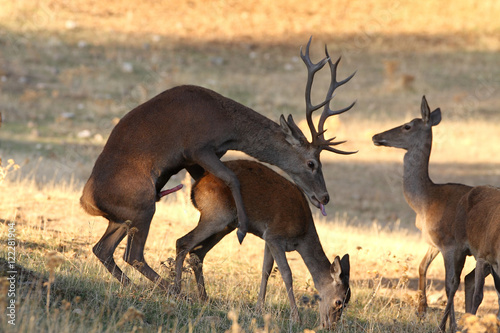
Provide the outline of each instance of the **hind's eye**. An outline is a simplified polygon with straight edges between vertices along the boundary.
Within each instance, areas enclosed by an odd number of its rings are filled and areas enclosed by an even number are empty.
[[[405,124],[403,127],[404,130],[410,130],[411,129],[411,125],[409,124]]]
[[[315,166],[315,163],[313,161],[309,161],[308,160],[307,165],[311,170],[314,170]]]

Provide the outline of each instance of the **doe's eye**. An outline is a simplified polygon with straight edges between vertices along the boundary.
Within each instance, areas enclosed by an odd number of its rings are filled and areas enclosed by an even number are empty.
[[[315,166],[315,163],[313,161],[309,161],[308,160],[307,165],[310,169],[314,170]]]
[[[411,125],[410,124],[406,124],[403,126],[404,130],[410,130],[411,129]]]

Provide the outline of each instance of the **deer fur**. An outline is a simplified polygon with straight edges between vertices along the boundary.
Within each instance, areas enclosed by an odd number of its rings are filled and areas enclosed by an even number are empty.
[[[419,300],[418,313],[423,316],[427,308],[426,291],[426,273],[430,264],[440,251],[443,255],[445,264],[446,280],[451,282],[456,275],[454,268],[452,254],[456,246],[462,245],[454,233],[456,221],[456,211],[460,200],[472,187],[458,183],[436,184],[430,179],[428,169],[432,143],[432,128],[441,122],[441,112],[439,108],[431,112],[424,95],[421,105],[421,112],[422,118],[418,118],[395,128],[373,136],[374,145],[393,147],[407,150],[404,159],[403,189],[406,200],[416,214],[416,226],[421,230],[424,237],[430,246],[419,267],[419,291],[421,296]],[[445,314],[439,328],[444,332],[446,324],[446,319],[449,313],[452,330],[456,329],[454,313],[453,298],[450,293],[452,289],[450,285],[446,283],[446,292],[448,299],[451,300],[445,310]],[[463,267],[467,253],[463,253],[458,260],[459,266]],[[454,278],[452,283],[459,285],[460,273],[458,279]]]
[[[457,250],[457,252],[469,252],[475,257],[476,261],[475,274],[469,274],[465,279],[465,283],[466,295],[473,296],[466,298],[466,311],[475,315],[483,299],[484,278],[491,272],[493,276],[496,290],[499,297],[499,306],[498,317],[500,318],[500,223],[500,188],[489,186],[476,186],[462,198],[457,213],[457,220],[460,225],[456,230],[457,236],[464,244],[463,248]]]
[[[290,115],[286,121],[282,115],[278,124],[247,107],[208,89],[197,86],[187,85],[169,89],[132,110],[122,118],[112,131],[100,155],[84,188],[80,201],[83,208],[89,214],[106,218],[110,222],[103,236],[93,248],[93,252],[111,273],[125,286],[131,281],[114,262],[113,253],[120,242],[128,234],[124,260],[146,277],[167,291],[169,285],[144,260],[144,249],[156,203],[164,193],[162,189],[172,176],[185,168],[196,181],[207,171],[220,179],[229,187],[237,210],[238,222],[238,238],[241,243],[247,231],[248,220],[243,203],[238,178],[219,159],[229,150],[240,150],[257,159],[277,166],[286,172],[304,192],[313,205],[324,211],[324,206],[330,201],[322,171],[319,152],[327,150],[343,154],[350,154],[331,147],[341,143],[323,139],[324,130],[318,131],[312,127],[313,141],[309,143]],[[311,64],[309,57],[310,39],[305,54],[300,53],[308,68],[308,83],[306,87],[306,100],[310,93],[313,74],[329,62],[333,79],[325,101],[311,108],[307,105],[306,116],[310,118],[312,112],[324,106],[324,118],[346,111],[355,105],[332,113],[329,107],[335,89],[349,80],[353,75],[340,82],[335,81],[338,62],[333,65],[328,55],[317,64]]]
[[[226,166],[233,171],[240,181],[241,191],[249,219],[249,232],[265,240],[265,247],[261,286],[257,303],[260,308],[265,300],[267,283],[275,260],[283,278],[291,307],[291,312],[293,320],[299,320],[299,315],[293,291],[292,274],[285,255],[286,251],[298,251],[310,272],[320,297],[320,308],[321,325],[326,328],[331,328],[339,319],[343,309],[350,299],[349,278],[350,268],[348,254],[341,259],[337,256],[330,262],[324,252],[319,239],[308,203],[299,188],[264,165],[253,161],[238,160],[226,162]],[[193,185],[191,195],[193,203],[200,212],[200,220],[195,229],[176,241],[176,289],[180,292],[183,262],[187,254],[198,257],[200,261],[194,268],[195,277],[197,282],[200,298],[206,300],[207,296],[205,288],[202,265],[206,254],[226,235],[237,227],[237,218],[235,205],[228,187],[219,179],[211,174],[207,173]]]

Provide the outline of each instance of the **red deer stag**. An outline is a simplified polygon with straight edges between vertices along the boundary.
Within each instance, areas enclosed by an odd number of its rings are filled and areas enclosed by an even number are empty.
[[[351,154],[332,147],[341,143],[324,137],[323,124],[327,117],[350,110],[354,103],[342,110],[332,111],[329,106],[335,90],[350,80],[354,74],[339,82],[335,79],[338,62],[332,64],[325,46],[326,57],[318,63],[313,63],[309,56],[310,39],[304,53],[300,52],[308,71],[306,90],[306,117],[313,137],[309,143],[290,115],[287,120],[281,115],[279,125],[251,109],[208,89],[196,86],[179,86],[166,91],[137,107],[124,116],[112,131],[101,153],[83,190],[81,205],[89,214],[106,218],[110,222],[103,236],[93,248],[93,252],[111,273],[125,286],[131,282],[114,262],[113,253],[120,242],[128,234],[124,259],[146,277],[166,290],[169,285],[144,260],[144,249],[156,203],[164,193],[160,191],[172,176],[185,168],[196,181],[207,170],[228,185],[236,205],[239,225],[238,238],[241,243],[247,231],[247,220],[237,178],[220,160],[227,150],[240,150],[260,160],[277,166],[286,172],[304,192],[312,203],[323,211],[329,200],[320,162],[320,152],[326,150],[341,154]],[[331,70],[331,82],[325,101],[313,106],[311,102],[311,87],[314,76],[328,62]],[[317,131],[312,120],[312,112],[324,107]]]
[[[416,214],[416,226],[422,231],[423,235],[430,246],[419,267],[419,290],[421,294],[418,311],[421,315],[427,310],[426,291],[426,273],[430,264],[440,251],[443,255],[445,263],[446,279],[456,274],[450,269],[453,261],[451,254],[453,249],[457,244],[454,232],[456,210],[460,199],[472,188],[466,185],[453,183],[441,184],[436,184],[430,179],[428,169],[432,143],[432,127],[438,125],[441,120],[441,112],[439,108],[431,112],[424,95],[421,104],[421,111],[422,119],[418,118],[388,131],[373,136],[373,143],[378,146],[385,146],[399,148],[407,150],[404,159],[403,188],[406,200]],[[444,331],[448,312],[450,315],[451,326],[455,325],[453,301],[445,310],[445,316],[439,327]],[[450,298],[450,290],[447,284],[446,293]],[[465,256],[461,265],[463,267]]]
[[[341,260],[337,255],[332,264],[327,258],[320,243],[308,203],[299,188],[264,165],[253,161],[239,160],[224,163],[233,171],[240,181],[242,195],[249,219],[249,232],[265,240],[265,248],[262,272],[262,279],[257,306],[261,307],[265,300],[267,282],[275,260],[284,281],[291,307],[291,315],[296,322],[300,319],[293,292],[291,271],[284,252],[295,250],[299,252],[312,276],[315,286],[319,292],[320,300],[320,319],[323,327],[330,328],[339,320],[343,309],[350,299],[349,279],[350,265],[347,253]],[[206,300],[207,296],[204,284],[202,264],[206,254],[226,235],[237,227],[237,215],[234,201],[226,184],[212,174],[207,173],[193,185],[191,194],[192,202],[201,213],[198,226],[176,242],[176,289],[180,292],[183,262],[188,253],[196,255],[201,262],[193,268],[197,282],[200,298]]]

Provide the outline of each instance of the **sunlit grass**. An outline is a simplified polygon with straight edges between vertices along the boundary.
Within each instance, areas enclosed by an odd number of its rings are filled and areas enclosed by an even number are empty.
[[[2,326],[5,331],[30,332],[34,329],[49,332],[112,332],[116,330],[158,332],[219,332],[231,329],[236,315],[238,325],[246,332],[279,332],[315,330],[318,323],[317,303],[313,302],[315,290],[311,278],[300,257],[295,253],[287,254],[294,277],[294,288],[299,304],[302,323],[289,322],[289,305],[282,281],[277,271],[270,280],[267,297],[263,313],[258,312],[255,307],[258,291],[263,253],[263,241],[253,236],[247,237],[243,245],[239,245],[235,235],[230,234],[208,254],[204,265],[209,303],[203,303],[198,300],[194,278],[189,271],[184,274],[184,297],[178,298],[165,294],[121,260],[123,246],[119,247],[116,256],[117,262],[136,284],[132,287],[122,288],[92,254],[91,249],[103,232],[106,224],[105,220],[87,216],[77,205],[80,190],[69,185],[38,187],[34,181],[6,181],[2,186],[0,212],[3,217],[1,243],[6,241],[7,224],[14,220],[16,224],[16,263],[34,272],[36,277],[19,278],[16,297],[18,304],[15,330],[3,320]],[[409,332],[433,332],[442,314],[441,304],[432,304],[428,316],[421,322],[415,313],[417,265],[426,248],[420,237],[396,226],[384,229],[374,221],[371,226],[353,224],[349,216],[338,216],[325,219],[315,214],[318,232],[327,256],[332,259],[335,254],[349,253],[351,257],[351,283],[353,298],[336,330],[343,332],[385,332],[390,329]],[[188,192],[183,190],[159,203],[145,251],[147,261],[167,280],[172,281],[170,261],[175,257],[175,239],[183,235],[195,226],[199,216],[188,200]],[[429,272],[429,278],[442,280],[444,275],[442,261],[436,260]],[[463,297],[457,297],[457,311],[462,311]],[[54,265],[50,260],[56,255],[64,260]],[[0,257],[7,257],[6,247],[2,247]],[[50,272],[54,272],[54,279],[50,281]]]

